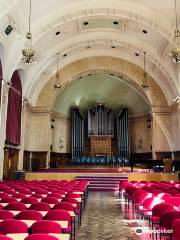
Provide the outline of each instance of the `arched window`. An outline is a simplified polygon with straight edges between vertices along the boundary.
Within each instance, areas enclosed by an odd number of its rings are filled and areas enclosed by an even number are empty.
[[[11,88],[9,89],[8,102],[7,116],[6,129],[6,143],[16,145],[20,145],[21,127],[21,118],[22,98],[22,93],[21,80],[18,71],[16,70],[13,74],[11,80]]]

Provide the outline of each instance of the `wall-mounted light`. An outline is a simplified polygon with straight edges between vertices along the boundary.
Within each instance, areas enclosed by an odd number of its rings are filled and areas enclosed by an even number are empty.
[[[59,147],[61,150],[64,146],[63,145],[63,138],[60,138],[59,141]]]

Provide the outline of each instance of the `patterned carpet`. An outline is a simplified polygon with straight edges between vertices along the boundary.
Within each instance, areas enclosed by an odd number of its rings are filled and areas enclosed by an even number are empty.
[[[137,240],[141,239],[146,240],[150,239],[149,234],[145,233],[139,236],[134,232],[139,225],[138,221],[132,219],[131,208],[129,211],[126,206],[122,200],[112,192],[90,192],[88,197],[87,204],[83,216],[82,224],[80,229],[77,233],[77,240]]]

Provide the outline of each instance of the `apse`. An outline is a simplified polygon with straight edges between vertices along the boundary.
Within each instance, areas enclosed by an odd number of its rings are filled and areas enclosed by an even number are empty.
[[[54,112],[60,112],[66,115],[66,116],[70,116],[70,111],[71,107],[78,106],[81,112],[84,113],[90,108],[97,105],[97,103],[104,103],[106,106],[114,111],[119,111],[119,109],[123,107],[127,107],[129,112],[130,116],[139,115],[144,115],[150,113],[150,107],[144,95],[139,92],[135,87],[128,83],[125,79],[110,75],[106,74],[91,74],[93,75],[88,75],[78,79],[74,81],[65,89],[63,93],[57,96],[54,106]]]

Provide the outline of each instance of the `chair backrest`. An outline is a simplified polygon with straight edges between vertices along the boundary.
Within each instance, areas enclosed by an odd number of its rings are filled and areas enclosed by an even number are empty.
[[[173,238],[174,236],[177,240],[180,239],[180,219],[175,219],[172,224],[172,230]]]
[[[142,205],[143,205],[144,201],[148,198],[154,197],[153,196],[153,194],[148,192],[145,193],[141,195],[140,194],[139,200],[139,204]]]
[[[24,198],[20,201],[25,204],[30,204],[37,203],[38,202],[37,198],[33,197],[28,197]]]
[[[151,211],[154,206],[162,202],[162,200],[160,198],[156,197],[151,197],[146,199],[145,199],[143,203],[143,208],[149,211]]]
[[[31,211],[32,210],[43,211],[49,211],[50,209],[50,205],[48,203],[42,202],[37,202],[39,203],[35,203],[30,206]]]
[[[50,195],[49,193],[47,197],[51,197],[59,199],[62,199],[62,194],[56,193],[51,193]]]
[[[155,196],[159,196],[157,195],[163,193],[163,191],[158,189],[155,189],[148,191],[154,195]]]
[[[17,202],[13,202],[15,203],[9,203],[4,209],[8,210],[17,211],[21,211],[26,209],[26,205],[23,203]]]
[[[9,203],[14,202],[18,202],[18,200],[12,197],[4,197],[6,198],[2,198],[0,202],[3,203]]]
[[[57,198],[53,197],[46,197],[42,199],[41,202],[43,202],[51,204],[55,204],[59,203],[59,200]]]
[[[134,203],[138,203],[141,195],[144,195],[142,194],[147,193],[147,191],[139,189],[138,189],[134,192],[133,199]]]
[[[48,193],[48,191],[41,189],[39,189],[34,192],[37,194],[47,195]]]
[[[11,196],[18,199],[21,199],[26,197],[26,195],[22,193],[15,193]]]
[[[71,221],[71,217],[70,215],[67,211],[63,210],[55,209],[56,210],[52,210],[47,213],[45,217],[45,219],[49,220],[64,221],[68,221],[68,223],[69,225]]]
[[[168,203],[169,203],[177,207],[179,207],[180,205],[180,198],[178,197],[169,197],[171,198],[167,198],[165,202]]]
[[[14,214],[12,212],[5,210],[0,210],[0,220],[11,219],[15,218],[14,217]]]
[[[174,197],[179,197],[180,199],[180,193],[178,193],[174,195],[176,196]]]
[[[0,192],[0,198],[5,198],[10,196],[8,194],[4,192]]]
[[[175,219],[180,219],[180,212],[176,211],[168,211],[170,212],[166,212],[162,214],[160,218],[160,222],[161,226],[166,228],[170,229],[172,228],[172,224]]]
[[[174,209],[173,205],[172,205],[168,203],[162,203],[155,205],[152,209],[152,215],[156,217],[160,217],[163,213],[170,211],[173,211]]]
[[[56,204],[53,209],[59,209],[69,211],[74,211],[75,209],[75,208],[72,203],[66,202],[63,202]]]
[[[16,214],[16,219],[23,220],[38,220],[36,221],[42,220],[42,216],[43,217],[41,213],[39,211],[33,210],[25,210],[21,212],[17,215]]]
[[[24,239],[27,240],[58,240],[60,239],[53,236],[46,234],[33,234],[28,236]]]
[[[28,226],[23,222],[19,220],[11,219],[7,219],[9,220],[5,220],[1,222],[0,223],[0,234],[4,234],[7,235],[5,234],[16,233],[27,233],[28,231]]]
[[[167,193],[161,193],[156,196],[158,197],[164,201],[166,201],[166,198],[167,200],[170,196],[171,198],[171,194]]]
[[[53,221],[49,220],[44,220],[36,222],[31,226],[31,229],[33,234],[36,233],[61,233],[62,231],[60,224],[57,223]]]

